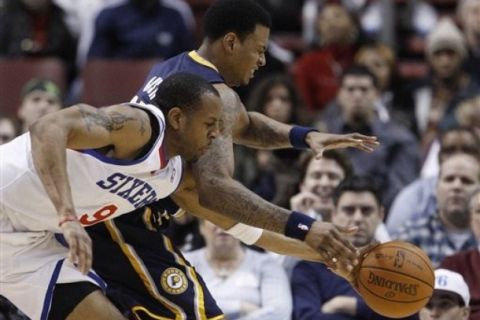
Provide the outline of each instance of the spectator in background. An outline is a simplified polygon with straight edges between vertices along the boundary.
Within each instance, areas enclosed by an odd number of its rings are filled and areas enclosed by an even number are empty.
[[[227,319],[232,320],[286,320],[290,318],[292,308],[291,295],[287,277],[281,266],[268,255],[251,250],[242,246],[241,242],[208,221],[200,220],[200,229],[205,239],[206,247],[202,249],[185,254],[186,257],[195,268],[202,276],[214,298],[224,313]]]
[[[22,97],[22,101],[18,111],[18,117],[21,123],[22,129],[21,127],[22,132],[28,131],[30,125],[31,125],[37,120],[44,115],[59,110],[63,107],[61,99],[61,93],[59,88],[51,81],[43,79],[32,79],[24,85],[21,93]]]
[[[445,18],[440,21],[432,32],[427,36],[426,55],[431,71],[431,76],[420,83],[410,90],[410,101],[405,102],[405,106],[414,106],[409,111],[409,116],[421,139],[422,153],[424,157],[428,154],[431,145],[440,131],[456,124],[455,111],[459,103],[479,92],[480,86],[464,71],[463,66],[467,53],[465,40],[461,32],[450,19]]]
[[[452,155],[442,162],[436,189],[437,203],[437,212],[419,219],[406,221],[393,237],[399,240],[411,242],[426,252],[434,266],[438,266],[446,256],[451,255],[462,250],[466,250],[476,246],[476,242],[469,228],[469,213],[467,207],[469,194],[480,185],[480,163],[477,157],[463,153]]]
[[[291,169],[296,167],[296,163],[301,151],[296,149],[262,150],[255,150],[240,146],[235,146],[236,167],[235,172],[237,177],[252,190],[263,198],[283,207],[288,207],[288,200],[293,193],[298,180],[298,172]],[[300,96],[289,77],[277,74],[266,77],[260,81],[253,91],[247,103],[250,110],[256,111],[280,122],[289,124],[298,123],[298,115],[301,105]]]
[[[414,220],[425,217],[436,212],[437,208],[436,187],[439,169],[437,169],[435,176],[419,178],[401,190],[401,191],[396,197],[388,214],[387,225],[389,232],[393,233],[407,220],[413,219]],[[462,153],[470,154],[480,160],[480,137],[478,137],[469,129],[465,127],[454,127],[441,134],[440,141],[440,150],[437,157],[437,168],[451,155]]]
[[[469,128],[475,133],[480,141],[480,91],[477,96],[465,101],[461,104],[459,106],[456,111],[456,116],[457,120],[461,125]]]
[[[375,151],[367,155],[362,154],[352,149],[345,150],[352,162],[356,174],[374,176],[382,191],[383,205],[388,209],[395,195],[405,186],[417,177],[419,164],[417,143],[415,137],[408,130],[392,121],[384,122],[379,119],[375,112],[375,102],[378,98],[378,86],[376,78],[367,68],[360,66],[353,66],[344,73],[340,80],[340,86],[337,96],[337,107],[340,111],[340,116],[324,120],[328,132],[335,133],[343,133],[352,131],[377,136],[382,143]]]
[[[163,3],[166,0],[128,0],[127,2],[118,6],[103,9],[96,17],[94,37],[89,51],[88,58],[114,58],[131,59],[154,58],[168,58],[185,51],[192,49],[194,45],[192,31],[179,11]]]
[[[471,312],[469,320],[480,320],[480,272],[477,270],[480,265],[480,190],[478,187],[471,195],[469,201],[470,223],[470,227],[479,245],[477,247],[470,250],[460,252],[451,256],[446,257],[441,264],[442,267],[460,273],[463,277],[468,285],[471,295]]]
[[[69,72],[69,79],[72,79],[75,71],[76,40],[65,23],[63,11],[50,0],[3,0],[4,5],[0,7],[0,57],[16,58],[25,57],[57,57],[64,61],[68,68]]]
[[[476,77],[478,82],[480,79],[480,0],[460,0],[458,6],[458,19],[461,24],[464,33],[469,54],[466,60],[465,66],[466,71],[470,73],[471,76]]]
[[[371,320],[388,319],[373,312],[349,283],[332,272],[323,264],[312,262],[300,261],[294,269],[291,280],[294,305],[293,318],[305,320],[345,320],[349,319],[362,320]],[[358,231],[349,237],[353,244],[359,249],[375,243],[375,232],[382,221],[384,214],[380,193],[373,180],[366,177],[354,176],[345,180],[335,189],[334,196],[335,209],[332,216],[332,223],[342,226],[358,226]],[[408,319],[418,319],[415,315]]]
[[[324,153],[321,158],[316,158],[313,153],[309,152],[304,153],[300,159],[300,177],[299,192],[290,199],[290,208],[295,211],[304,212],[312,217],[325,221],[331,221],[331,216],[334,208],[333,197],[333,192],[340,182],[349,177],[353,174],[353,170],[352,165],[348,157],[340,151],[335,150],[331,150]]]
[[[0,145],[8,142],[12,140],[17,136],[19,132],[16,121],[13,118],[0,114]]]
[[[461,274],[444,269],[437,269],[435,272],[435,282],[433,294],[426,306],[420,311],[420,320],[465,320],[469,319],[470,310],[469,305],[470,299],[470,295],[468,287]]]
[[[313,113],[323,109],[329,101],[335,97],[339,82],[339,78],[343,71],[351,65],[356,51],[359,32],[358,26],[356,24],[354,18],[342,5],[334,3],[330,3],[322,7],[317,19],[317,25],[321,43],[321,47],[312,51],[302,55],[296,63],[293,70],[295,81],[301,92],[309,111]]]

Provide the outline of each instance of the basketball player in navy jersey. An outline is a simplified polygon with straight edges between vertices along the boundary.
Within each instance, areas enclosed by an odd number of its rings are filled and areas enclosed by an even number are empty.
[[[247,84],[257,69],[264,65],[270,26],[270,16],[253,1],[219,0],[210,7],[205,17],[205,39],[199,50],[181,54],[157,65],[152,69],[143,86],[132,101],[145,104],[156,96],[156,87],[169,75],[183,70],[200,75],[214,85],[220,93],[224,106],[224,115],[222,123],[222,134],[204,156],[191,165],[191,171],[186,171],[182,184],[175,194],[138,214],[120,218],[88,230],[94,241],[94,267],[110,285],[114,299],[136,318],[151,319],[162,317],[174,318],[184,315],[189,319],[213,319],[222,316],[213,300],[208,299],[207,291],[198,275],[191,277],[191,269],[179,252],[174,250],[168,238],[154,231],[162,216],[176,213],[180,207],[196,215],[210,220],[245,242],[284,254],[294,255],[301,258],[326,262],[346,277],[356,255],[351,245],[344,239],[345,233],[352,230],[338,228],[330,224],[315,221],[298,212],[290,213],[263,200],[232,179],[233,165],[232,141],[258,148],[311,148],[319,154],[328,149],[347,147],[356,147],[365,151],[372,151],[377,144],[376,138],[357,134],[345,135],[332,135],[317,132],[311,128],[295,127],[278,123],[258,113],[247,112],[236,94],[230,87]],[[185,281],[170,283],[165,280],[172,274]],[[110,266],[112,258],[116,265],[122,265],[121,272],[116,272]]]
[[[91,242],[84,228],[145,206],[169,195],[177,189],[181,181],[184,161],[195,161],[205,152],[219,134],[219,125],[223,107],[217,90],[200,76],[184,73],[178,73],[168,78],[160,85],[157,96],[149,104],[139,105],[131,103],[110,106],[99,109],[81,104],[46,115],[37,121],[28,132],[7,143],[0,146],[0,293],[32,319],[103,319],[108,320],[125,319],[102,293],[103,282],[91,269]],[[167,280],[175,286],[181,279],[172,275]]]

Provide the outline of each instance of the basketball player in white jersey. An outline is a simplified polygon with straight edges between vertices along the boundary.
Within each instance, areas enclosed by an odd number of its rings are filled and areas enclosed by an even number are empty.
[[[160,92],[151,105],[122,104],[98,109],[81,104],[47,115],[35,123],[28,132],[0,147],[0,293],[10,300],[32,319],[124,319],[120,313],[100,291],[101,280],[91,269],[91,242],[83,227],[116,217],[170,195],[179,185],[182,175],[182,162],[194,160],[206,151],[219,132],[219,120],[223,109],[217,90],[202,78],[191,74],[180,73],[166,79],[159,88]],[[52,296],[63,295],[62,303],[51,304]],[[72,312],[68,304],[76,305]]]

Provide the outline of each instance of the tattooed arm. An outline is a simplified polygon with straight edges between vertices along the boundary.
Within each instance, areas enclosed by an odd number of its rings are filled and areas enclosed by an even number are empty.
[[[147,143],[151,133],[148,116],[145,112],[123,105],[113,106],[100,109],[85,105],[77,105],[45,116],[32,125],[30,129],[33,163],[41,181],[59,216],[60,221],[65,221],[61,225],[65,237],[70,246],[70,259],[78,262],[81,272],[87,272],[91,264],[91,248],[90,239],[76,219],[70,186],[67,175],[66,148],[79,149],[99,148],[106,146],[113,146],[116,154],[120,157],[126,157],[134,155],[143,145]],[[129,141],[128,147],[124,141]]]

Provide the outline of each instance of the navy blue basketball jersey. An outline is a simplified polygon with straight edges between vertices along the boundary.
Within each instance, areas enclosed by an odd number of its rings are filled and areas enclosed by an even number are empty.
[[[217,68],[211,63],[202,57],[195,51],[188,52],[185,52],[155,65],[150,72],[141,88],[131,102],[140,103],[151,103],[157,91],[159,84],[165,79],[171,75],[181,72],[188,72],[199,76],[213,84],[216,83],[224,83],[224,79],[219,73]]]

